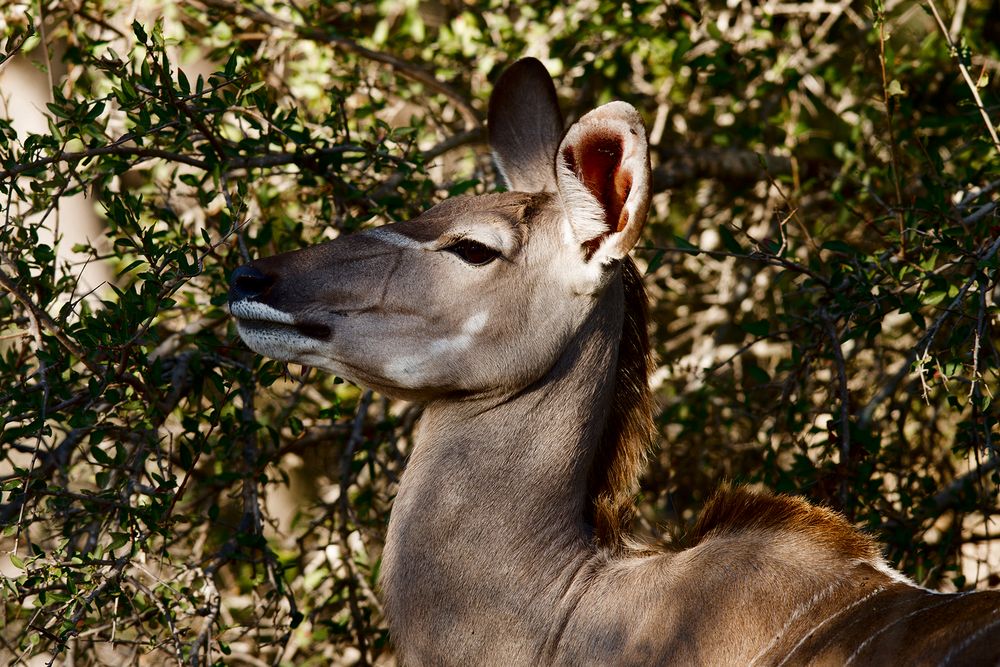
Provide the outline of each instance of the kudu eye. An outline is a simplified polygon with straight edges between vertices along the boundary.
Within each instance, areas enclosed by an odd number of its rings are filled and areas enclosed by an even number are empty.
[[[445,250],[456,255],[468,264],[479,266],[485,265],[491,262],[495,259],[500,256],[500,252],[476,241],[469,239],[462,239],[445,248]]]

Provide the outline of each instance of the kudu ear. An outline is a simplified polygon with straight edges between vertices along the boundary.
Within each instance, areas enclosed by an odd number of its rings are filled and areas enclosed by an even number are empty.
[[[560,111],[553,81],[544,66],[535,58],[524,58],[516,62],[503,72],[496,84],[490,97],[488,116],[489,140],[497,164],[510,190],[526,192],[556,191],[556,183],[554,167],[555,156],[563,130],[563,119]]]
[[[586,114],[570,128],[558,149],[556,160],[556,174],[559,194],[562,200],[571,237],[582,247],[588,261],[606,264],[624,258],[639,239],[649,208],[651,175],[648,144],[644,125],[637,111],[628,103],[616,101],[604,105]]]

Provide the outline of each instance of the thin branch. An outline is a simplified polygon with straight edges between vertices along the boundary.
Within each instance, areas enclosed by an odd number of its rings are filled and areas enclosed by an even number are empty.
[[[848,498],[849,465],[851,445],[850,433],[849,393],[846,371],[846,366],[838,333],[831,318],[824,312],[822,317],[834,356],[837,373],[840,404],[840,465],[842,470],[840,494],[841,508],[846,510]]]
[[[901,381],[910,374],[912,365],[918,358],[926,355],[937,333],[945,321],[957,308],[964,298],[966,294],[978,278],[978,274],[974,272],[963,285],[959,292],[935,321],[916,345],[912,347],[900,369],[894,375],[865,406],[859,413],[859,423],[863,428],[870,422],[878,406],[894,393],[896,388]],[[977,263],[989,262],[1000,249],[1000,236],[976,259]]]
[[[996,127],[993,123],[985,107],[979,94],[977,84],[973,81],[967,66],[962,62],[960,54],[946,27],[936,6],[935,0],[928,0],[928,4],[940,30],[957,61],[961,74],[967,85],[986,126],[997,153],[1000,154],[1000,138],[997,133]]]
[[[241,385],[240,392],[242,400],[242,414],[243,422],[249,431],[243,439],[242,445],[243,465],[241,489],[242,509],[242,516],[239,528],[240,532],[249,533],[255,536],[261,536],[263,532],[262,518],[257,483],[259,473],[258,466],[259,443],[256,432],[251,425],[255,425],[254,410],[254,393],[251,387]]]
[[[16,300],[32,313],[32,317],[36,318],[43,327],[51,333],[70,354],[78,359],[93,373],[99,377],[103,375],[103,371],[89,360],[75,342],[66,335],[59,324],[41,308],[32,301],[18,286],[15,280],[0,267],[0,286],[8,292]]]
[[[479,127],[452,136],[421,153],[421,160],[426,163],[452,150],[466,146],[484,142],[486,138],[485,128]],[[407,177],[403,170],[399,169],[373,190],[372,197],[378,199],[390,193]]]
[[[114,155],[147,159],[158,158],[194,167],[208,172],[213,166],[204,160],[188,155],[167,150],[120,145],[116,144],[98,147],[77,152],[68,152],[15,166],[0,172],[0,179],[15,177],[25,172],[60,162],[74,163],[102,155]],[[274,152],[250,157],[235,157],[221,161],[225,171],[279,166],[289,164],[301,164],[328,156],[347,153],[367,153],[368,149],[359,145],[342,145],[323,148],[307,153]]]
[[[659,192],[678,187],[698,179],[711,178],[726,182],[752,182],[772,180],[771,176],[790,173],[792,160],[784,156],[762,155],[746,150],[691,149],[680,151],[661,151],[662,162],[653,172],[652,190]],[[113,144],[75,152],[66,152],[17,165],[0,172],[0,181],[59,162],[72,163],[103,155],[111,155],[149,159],[160,159],[193,167],[203,171],[210,171],[214,166],[202,158],[169,150],[122,145],[133,137],[127,134]],[[348,153],[367,154],[370,149],[356,143],[321,148],[306,152],[272,152],[251,156],[230,157],[221,161],[222,172],[229,173],[245,169],[268,168],[292,164],[303,166],[330,156]],[[421,153],[421,157],[426,162],[458,148],[484,142],[487,135],[481,126],[453,135]],[[403,177],[395,173],[387,179],[377,192],[396,187]]]
[[[352,482],[352,465],[354,453],[363,441],[363,425],[374,393],[370,390],[366,390],[361,397],[355,416],[352,432],[342,454],[340,464],[340,489],[338,503],[340,517],[339,526],[340,539],[344,550],[342,560],[347,571],[347,580],[349,604],[362,666],[369,665],[365,623],[358,601],[356,576],[349,540],[350,507],[348,501],[348,490]]]
[[[652,172],[652,190],[658,192],[682,185],[701,178],[713,178],[727,182],[752,183],[768,179],[768,175],[781,175],[791,173],[792,169],[791,157],[768,154],[759,154],[747,149],[669,148],[662,146],[656,148],[661,163]]]
[[[422,153],[422,159],[426,162],[434,159],[450,151],[461,147],[484,142],[486,138],[486,133],[483,127],[478,127],[457,134],[445,139]]]
[[[926,503],[924,516],[936,519],[943,513],[958,506],[962,500],[964,492],[984,476],[1000,467],[1000,456],[983,463],[974,469],[952,480],[949,484],[929,498]],[[901,522],[897,519],[889,519],[883,526],[884,530],[889,531],[900,526]]]
[[[829,281],[823,276],[808,268],[793,261],[758,251],[747,253],[736,253],[732,252],[707,250],[696,247],[688,248],[661,246],[637,246],[636,250],[672,252],[694,255],[704,254],[712,258],[729,257],[762,262],[762,263],[786,269],[795,273],[805,274],[828,290],[832,288]]]
[[[8,51],[0,56],[0,72],[2,72],[5,66],[23,47],[30,37],[31,38],[35,33],[35,26],[30,24],[25,32],[18,41],[18,42],[12,45]]]
[[[987,216],[997,210],[998,206],[997,202],[988,202],[975,210],[974,212],[962,219],[962,222],[967,225],[974,224]]]
[[[958,40],[961,32],[964,21],[968,3],[967,0],[957,0],[955,7],[955,11],[953,15],[951,24],[948,31],[949,38],[953,41]]]
[[[773,341],[778,340],[802,328],[803,324],[795,327],[767,333],[767,334],[755,337],[724,359],[701,371],[702,377],[707,378],[726,366],[730,364],[733,360],[747,352],[756,345],[761,342],[769,340]]]
[[[897,143],[895,134],[892,96],[889,91],[889,82],[887,78],[885,44],[886,40],[885,29],[885,17],[883,13],[877,17],[879,46],[879,60],[882,84],[883,102],[885,109],[887,130],[889,135],[889,145],[893,182],[896,198],[896,208],[891,209],[897,219],[899,235],[899,254],[901,258],[906,256],[906,246],[905,221],[902,209],[903,201],[900,182],[901,178]]]
[[[964,195],[960,202],[955,207],[961,210],[968,207],[975,200],[1000,188],[1000,179],[997,179],[979,188],[974,188]]]
[[[47,479],[55,469],[66,466],[76,448],[91,429],[87,428],[78,428],[69,432],[60,444],[50,451],[41,453],[37,464],[30,472],[27,478],[36,479]],[[26,478],[25,490],[19,495],[11,494],[9,502],[0,506],[0,524],[8,524],[14,516],[20,514],[30,496],[27,492],[29,485]]]

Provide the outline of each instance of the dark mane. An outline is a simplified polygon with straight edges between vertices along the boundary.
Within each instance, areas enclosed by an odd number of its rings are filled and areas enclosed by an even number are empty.
[[[647,328],[648,310],[647,297],[640,273],[632,260],[627,257],[621,264],[624,293],[624,322],[619,348],[612,407],[605,430],[596,452],[588,480],[588,520],[593,524],[597,544],[614,549],[621,548],[635,511],[633,497],[637,489],[639,473],[650,444],[653,427],[652,411],[653,405],[648,379],[653,364]]]
[[[749,488],[724,485],[707,504],[689,538],[692,546],[711,536],[732,535],[756,532],[785,531],[803,534],[842,557],[872,562],[880,559],[880,549],[875,540],[855,528],[840,514],[828,508],[814,505],[799,497],[756,492]]]

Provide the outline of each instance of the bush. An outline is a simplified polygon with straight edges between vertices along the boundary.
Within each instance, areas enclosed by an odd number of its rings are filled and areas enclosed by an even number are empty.
[[[241,346],[225,310],[227,275],[244,261],[415,214],[444,197],[490,190],[496,175],[483,147],[485,99],[499,71],[521,54],[540,56],[554,73],[565,110],[573,117],[613,97],[630,100],[646,117],[654,150],[655,198],[645,246],[637,252],[653,301],[661,436],[639,499],[641,529],[680,534],[723,478],[799,493],[837,508],[885,542],[890,559],[923,584],[956,588],[997,585],[1000,569],[991,521],[998,511],[998,313],[1000,161],[996,0],[968,0],[954,19],[907,3],[733,3],[587,2],[517,6],[492,0],[470,3],[288,3],[223,0],[143,4],[134,22],[132,3],[9,3],[0,22],[1,78],[31,62],[48,81],[44,129],[18,130],[11,111],[0,117],[0,409],[3,612],[0,653],[12,662],[94,664],[268,662],[274,664],[369,663],[391,655],[376,593],[384,524],[420,407],[394,403],[322,375],[258,358]],[[76,224],[64,211],[82,198],[101,235],[68,246]],[[108,280],[88,287],[80,275],[96,267]],[[5,106],[22,93],[2,85]]]

